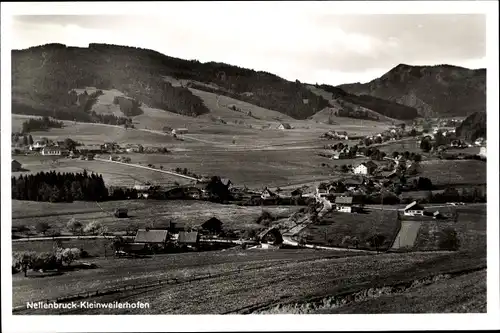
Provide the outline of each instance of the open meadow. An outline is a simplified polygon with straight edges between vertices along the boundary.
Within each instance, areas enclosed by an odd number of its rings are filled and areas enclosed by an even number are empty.
[[[443,186],[448,185],[454,186],[459,185],[486,185],[486,164],[484,161],[472,160],[430,160],[421,162],[421,172],[420,176],[428,178],[432,181],[433,185]]]
[[[97,220],[107,227],[109,232],[121,232],[127,230],[129,226],[159,228],[166,228],[170,221],[185,223],[187,227],[201,224],[212,217],[216,217],[223,222],[223,228],[227,230],[242,230],[262,227],[255,222],[264,209],[259,206],[248,206],[226,205],[202,201],[171,200],[167,201],[155,200],[141,200],[111,201],[99,203],[85,202],[62,203],[32,202],[13,200],[13,217],[12,226],[17,227],[24,225],[30,228],[39,222],[47,222],[53,230],[58,230],[62,233],[68,234],[66,227],[67,222],[73,217],[84,224],[92,221]],[[266,206],[265,210],[280,218],[287,217],[302,207],[298,206]],[[112,214],[116,208],[128,208],[130,218],[117,218]]]
[[[189,184],[194,181],[153,170],[141,168],[137,168],[132,165],[111,163],[97,160],[86,161],[86,160],[62,158],[58,158],[51,156],[40,156],[36,155],[24,156],[15,156],[26,171],[13,172],[11,176],[17,176],[27,174],[35,174],[39,172],[48,172],[52,171],[59,172],[80,173],[87,169],[88,174],[91,172],[102,175],[106,186],[123,186],[132,187],[137,184],[142,184],[149,182],[159,185],[170,186],[176,183],[181,184]]]

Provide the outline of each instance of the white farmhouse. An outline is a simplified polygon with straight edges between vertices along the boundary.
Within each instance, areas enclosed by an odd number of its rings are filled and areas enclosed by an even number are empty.
[[[42,149],[41,154],[45,156],[58,156],[62,155],[62,149],[58,147],[46,147]]]
[[[369,174],[373,173],[377,168],[377,164],[376,164],[372,161],[367,161],[369,162],[364,162],[354,168],[353,172],[356,174],[368,175]]]
[[[424,214],[424,207],[420,205],[415,201],[413,201],[413,202],[407,205],[404,209],[404,215],[407,216],[423,216]]]

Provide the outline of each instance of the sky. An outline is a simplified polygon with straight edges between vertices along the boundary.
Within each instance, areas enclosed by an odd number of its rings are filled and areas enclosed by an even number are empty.
[[[481,14],[381,14],[369,15],[337,14],[331,11],[313,10],[288,11],[276,16],[276,10],[262,10],[268,8],[247,3],[244,8],[232,6],[228,3],[206,6],[183,5],[178,3],[169,10],[162,10],[161,15],[53,15],[15,16],[12,25],[12,49],[20,49],[48,43],[60,43],[73,46],[87,47],[89,43],[103,43],[133,46],[152,49],[170,56],[203,62],[216,61],[269,72],[290,80],[312,83],[338,84],[369,81],[382,75],[400,63],[415,65],[449,64],[471,68],[486,68],[486,16]]]

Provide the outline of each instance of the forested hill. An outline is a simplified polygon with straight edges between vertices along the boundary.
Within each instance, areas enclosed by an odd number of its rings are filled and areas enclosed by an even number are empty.
[[[357,95],[368,95],[403,104],[417,109],[422,116],[466,116],[486,110],[486,69],[470,69],[448,65],[424,66],[412,66],[401,63],[382,76],[364,84],[358,83],[337,86],[348,92]]]
[[[355,104],[371,110],[387,117],[403,120],[410,120],[420,116],[415,108],[401,104],[386,100],[368,95],[357,95],[348,93],[340,88],[324,84],[319,86],[319,88],[331,93],[333,98]]]
[[[149,106],[191,116],[201,115],[209,111],[200,98],[192,94],[187,87],[175,86],[164,80],[164,76],[171,76],[180,79],[186,79],[209,84],[223,94],[236,95],[241,99],[257,105],[278,111],[298,119],[304,119],[327,106],[327,101],[311,92],[299,83],[287,81],[269,73],[255,71],[219,63],[202,63],[169,57],[151,50],[103,44],[90,44],[88,48],[67,47],[60,44],[48,44],[23,50],[12,50],[12,68],[13,100],[21,103],[48,109],[52,108],[71,107],[71,103],[67,95],[71,89],[90,86],[100,89],[117,89]]]
[[[477,112],[467,117],[456,129],[456,134],[460,137],[464,138],[466,140],[473,141],[481,137],[486,139],[486,112]]]
[[[13,111],[39,115],[51,112],[65,119],[74,117],[84,121],[90,117],[88,109],[76,107],[74,96],[68,96],[71,90],[77,88],[94,87],[105,90],[116,89],[148,106],[190,116],[198,116],[210,111],[199,97],[194,95],[189,88],[194,88],[228,96],[288,115],[296,119],[305,119],[329,106],[330,102],[320,95],[314,93],[299,81],[291,82],[270,73],[214,62],[201,63],[195,60],[186,60],[170,57],[152,50],[104,44],[90,44],[88,48],[70,47],[60,44],[49,44],[22,50],[12,50]],[[395,119],[412,119],[417,114],[412,109],[393,102],[366,96],[357,96],[346,94],[347,102],[355,104]],[[182,85],[172,85],[166,77],[172,77],[181,81]],[[109,122],[120,123],[126,121],[121,119],[105,120]],[[100,115],[91,115],[95,118]]]

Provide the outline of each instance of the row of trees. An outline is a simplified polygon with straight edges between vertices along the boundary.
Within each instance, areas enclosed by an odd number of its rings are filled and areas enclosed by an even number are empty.
[[[12,176],[12,199],[36,201],[65,202],[71,202],[74,200],[97,201],[107,200],[108,196],[108,191],[104,183],[102,175],[90,174],[90,176],[86,170],[82,173],[56,173],[55,171],[47,172],[41,172],[34,175],[21,175],[17,178]]]
[[[27,133],[35,131],[45,131],[51,128],[62,128],[64,124],[60,121],[56,121],[52,120],[47,116],[43,116],[43,117],[36,119],[32,118],[22,123],[22,134]]]
[[[371,120],[379,120],[379,116],[367,110],[355,110],[352,106],[340,99],[341,100],[337,100],[342,108],[335,112],[335,115],[341,117],[346,117],[358,119]],[[330,122],[331,118],[329,118]]]
[[[58,107],[51,110],[38,107],[35,107],[17,102],[13,100],[12,103],[12,113],[26,115],[45,116],[49,115],[54,119],[70,121],[75,121],[89,123],[100,123],[114,125],[119,125],[132,124],[132,120],[130,118],[122,117],[118,117],[112,114],[98,114],[94,111],[86,112],[82,110],[77,106],[72,106],[65,108]]]
[[[27,276],[28,269],[39,270],[61,269],[64,265],[68,266],[73,262],[84,256],[84,251],[78,248],[67,248],[57,247],[51,252],[42,252],[28,251],[12,252],[12,264],[13,272],[23,271],[25,276]]]
[[[15,144],[20,144],[24,146],[32,145],[34,142],[33,138],[31,134],[28,135],[15,132],[17,133],[12,133],[12,143]]]

